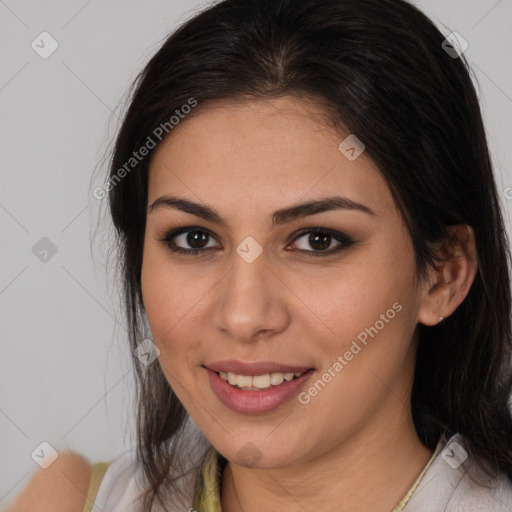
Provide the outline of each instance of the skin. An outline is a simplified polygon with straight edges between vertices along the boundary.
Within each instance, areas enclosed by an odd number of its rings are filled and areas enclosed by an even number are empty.
[[[24,512],[50,510],[54,512],[66,512],[83,509],[86,504],[90,502],[87,496],[92,472],[91,463],[77,452],[60,452],[58,457],[47,469],[39,468],[32,475],[29,481],[13,502],[7,505],[7,512]]]
[[[454,256],[422,283],[416,282],[413,246],[385,181],[365,152],[351,162],[337,148],[348,133],[327,123],[320,106],[288,96],[270,100],[218,103],[182,121],[155,153],[150,164],[148,204],[168,193],[211,206],[229,221],[228,228],[175,209],[161,207],[148,212],[143,256],[142,281],[144,303],[163,371],[183,405],[215,448],[229,460],[222,479],[222,512],[274,510],[391,511],[413,483],[434,452],[423,446],[414,429],[409,403],[415,361],[417,324],[436,325],[440,316],[448,317],[465,298],[477,271],[472,228],[454,227]],[[235,413],[222,404],[210,386],[204,363],[232,358],[247,361],[270,360],[316,368],[306,390],[346,351],[361,332],[372,325],[397,302],[403,307],[306,406],[293,399],[272,411],[254,415]],[[374,216],[355,210],[334,210],[320,213],[269,229],[273,210],[329,195],[342,195],[372,208]],[[206,256],[175,255],[161,240],[170,229],[184,226],[206,229],[213,234],[203,244],[212,248]],[[304,252],[322,251],[297,230],[311,227],[335,229],[353,238],[354,244],[328,256],[308,257]],[[249,264],[235,252],[238,245],[250,235],[264,250],[256,260]],[[237,452],[250,441],[261,457],[250,464],[241,460]],[[185,235],[173,238],[176,245],[193,250]],[[333,237],[324,253],[340,244]]]

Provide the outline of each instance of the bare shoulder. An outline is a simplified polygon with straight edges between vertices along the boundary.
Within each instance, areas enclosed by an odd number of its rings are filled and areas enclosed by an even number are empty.
[[[50,510],[54,512],[81,512],[86,502],[86,497],[91,477],[91,463],[77,452],[62,452],[52,465],[46,469],[38,468],[26,485],[12,503],[8,505],[7,512],[41,512]]]

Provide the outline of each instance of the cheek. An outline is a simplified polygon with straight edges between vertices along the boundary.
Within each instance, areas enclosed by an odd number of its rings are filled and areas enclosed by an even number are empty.
[[[185,306],[188,301],[186,296],[189,289],[183,281],[183,274],[172,263],[166,250],[159,246],[152,240],[146,240],[144,250],[141,274],[141,285],[145,310],[154,336],[164,333],[170,329],[184,313]]]
[[[144,253],[141,276],[141,284],[145,310],[155,345],[160,349],[160,362],[164,371],[173,369],[173,373],[182,371],[185,367],[186,360],[192,360],[197,353],[200,336],[197,335],[198,320],[201,310],[201,297],[207,293],[209,287],[200,279],[191,281],[191,276],[174,266],[164,251],[154,246],[148,246]]]
[[[307,292],[308,301],[314,305],[315,310],[320,311],[319,317],[323,319],[335,334],[353,336],[365,328],[379,320],[380,315],[391,309],[388,316],[394,317],[393,303],[399,302],[403,306],[411,299],[411,277],[413,270],[410,259],[399,256],[398,251],[389,250],[388,253],[382,252],[378,255],[370,253],[360,256],[356,255],[338,269],[331,272],[328,278],[317,282],[318,286],[309,285]]]
[[[145,246],[141,275],[141,283],[144,305],[154,342],[158,348],[162,351],[163,346],[167,344],[167,339],[171,338],[180,313],[180,302],[178,298],[180,294],[180,284],[174,279],[172,270],[161,255],[161,251],[150,244]]]
[[[202,292],[191,282],[187,287],[187,274],[173,267],[164,251],[152,247],[145,250],[141,275],[141,285],[145,309],[151,331],[153,342],[160,351],[158,362],[168,382],[181,402],[189,412],[194,412],[197,406],[195,397],[200,396],[198,377],[204,372],[197,364],[197,356],[200,352],[200,336],[197,328],[198,324],[197,311],[201,309],[199,300],[206,290]],[[195,413],[194,417],[200,416],[200,413]]]
[[[142,267],[141,278],[141,284],[144,306],[153,335],[156,337],[158,333],[162,332],[169,318],[169,312],[173,311],[172,302],[173,295],[167,285],[167,279],[165,267],[160,266],[154,256],[154,252],[150,250],[145,250]]]
[[[308,296],[314,305],[310,309],[320,312],[316,318],[310,315],[312,332],[317,332],[316,342],[321,346],[325,355],[324,364],[327,369],[338,361],[343,367],[338,366],[333,371],[337,377],[335,381],[347,391],[359,397],[362,389],[369,393],[375,384],[376,378],[369,368],[386,380],[393,380],[396,372],[407,364],[409,347],[415,324],[416,304],[412,283],[414,268],[413,256],[406,246],[396,244],[396,250],[391,244],[385,246],[387,250],[361,251],[361,257],[352,258],[336,271],[329,280],[322,280],[321,286],[310,288]],[[344,360],[340,363],[339,356]]]
[[[409,327],[414,324],[410,320],[415,312],[411,297],[410,278],[412,270],[411,262],[390,252],[387,258],[357,260],[357,264],[347,266],[335,273],[332,280],[324,280],[322,291],[320,287],[310,288],[314,312],[320,311],[319,317],[309,314],[311,334],[315,341],[316,351],[322,362],[322,368],[317,381],[311,383],[302,396],[303,403],[307,403],[312,417],[320,417],[326,414],[325,408],[328,403],[329,415],[334,418],[345,418],[347,428],[355,428],[367,419],[374,409],[388,397],[390,387],[399,398],[405,390],[412,360],[409,350],[412,333]]]

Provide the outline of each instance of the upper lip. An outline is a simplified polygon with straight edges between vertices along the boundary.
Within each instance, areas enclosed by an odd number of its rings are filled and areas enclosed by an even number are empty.
[[[304,372],[312,368],[309,366],[291,365],[268,361],[252,362],[245,362],[231,359],[229,360],[217,361],[203,365],[216,372],[229,372],[244,375],[260,375],[270,373],[289,373]]]

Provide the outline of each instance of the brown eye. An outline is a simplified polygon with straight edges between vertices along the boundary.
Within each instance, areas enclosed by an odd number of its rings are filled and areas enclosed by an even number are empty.
[[[173,252],[192,255],[206,252],[212,247],[207,247],[207,244],[212,235],[204,229],[190,227],[169,231],[161,241],[165,243],[169,248]],[[190,248],[186,248],[188,244]],[[180,244],[178,246],[176,242]]]
[[[294,243],[301,238],[305,239],[304,247],[299,249],[300,251],[305,253],[309,256],[326,256],[337,252],[352,245],[354,243],[352,239],[343,233],[336,231],[320,228],[311,228],[301,232],[299,236],[295,238]],[[334,244],[334,249],[332,249],[334,241],[338,241],[338,245]],[[308,249],[309,245],[313,250]],[[332,250],[325,250],[330,248]]]
[[[349,237],[343,233],[337,231],[321,228],[311,228],[301,231],[294,241],[307,237],[305,244],[306,248],[298,248],[299,252],[311,256],[327,256],[338,252],[352,245],[355,242]],[[214,236],[205,229],[194,227],[187,227],[169,231],[161,240],[173,252],[188,255],[195,255],[205,253],[217,247],[213,246],[208,247],[208,241]]]

